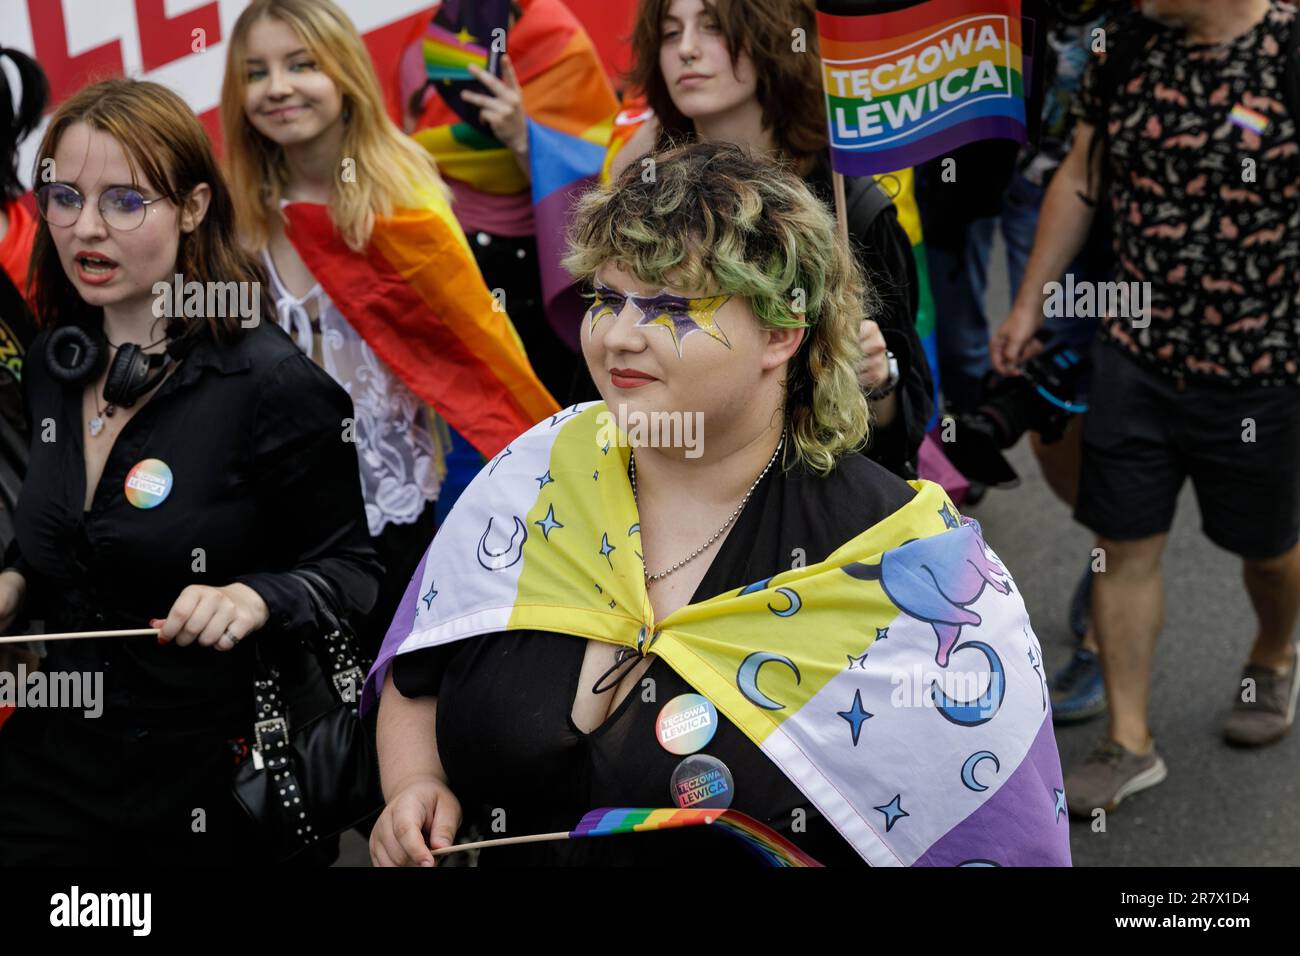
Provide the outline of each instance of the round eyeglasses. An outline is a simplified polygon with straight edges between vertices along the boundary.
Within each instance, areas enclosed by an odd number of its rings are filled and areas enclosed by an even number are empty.
[[[150,205],[168,198],[147,199],[135,188],[116,186],[105,190],[100,194],[98,205],[99,212],[107,226],[118,231],[130,231],[138,228],[144,223]],[[41,215],[50,225],[64,227],[74,226],[81,215],[85,200],[82,194],[74,187],[61,183],[48,183],[40,187],[36,192],[38,209]]]

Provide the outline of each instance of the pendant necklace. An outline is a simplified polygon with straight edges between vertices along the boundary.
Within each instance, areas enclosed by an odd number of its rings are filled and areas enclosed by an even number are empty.
[[[786,437],[784,429],[781,437],[769,461],[757,478],[753,481],[739,504],[723,524],[707,541],[685,558],[663,571],[652,574],[646,566],[644,571],[647,585],[670,575],[697,557],[711,546],[723,532],[727,530],[740,514],[755,489],[779,457]],[[637,497],[635,454],[630,454],[629,475],[635,502]]]

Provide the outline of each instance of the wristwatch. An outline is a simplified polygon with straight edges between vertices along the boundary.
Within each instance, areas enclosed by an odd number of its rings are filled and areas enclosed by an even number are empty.
[[[869,400],[874,401],[884,399],[894,392],[900,380],[900,369],[896,358],[893,352],[886,350],[889,374],[888,382],[869,391]]]

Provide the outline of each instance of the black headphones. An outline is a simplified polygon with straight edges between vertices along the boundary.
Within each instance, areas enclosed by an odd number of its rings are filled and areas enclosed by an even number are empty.
[[[157,385],[173,363],[188,352],[193,343],[180,338],[185,322],[173,319],[168,322],[165,339],[169,340],[164,353],[147,353],[143,347],[134,343],[126,343],[116,348],[103,390],[103,397],[110,405],[128,408]],[[90,331],[73,323],[55,329],[48,339],[45,354],[47,368],[53,378],[65,385],[82,384],[97,377],[103,369],[109,344],[102,330]]]

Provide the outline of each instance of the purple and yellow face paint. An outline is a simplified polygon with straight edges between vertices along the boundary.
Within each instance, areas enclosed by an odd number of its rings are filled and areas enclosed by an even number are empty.
[[[730,299],[730,295],[689,298],[669,293],[664,290],[652,297],[617,292],[598,283],[594,286],[593,303],[587,312],[589,336],[593,334],[598,321],[605,316],[617,316],[626,302],[630,302],[641,314],[636,327],[662,326],[668,329],[680,359],[683,354],[683,340],[693,332],[703,332],[730,349],[729,340],[714,318],[718,310]]]

